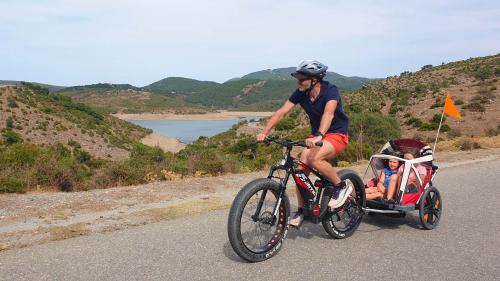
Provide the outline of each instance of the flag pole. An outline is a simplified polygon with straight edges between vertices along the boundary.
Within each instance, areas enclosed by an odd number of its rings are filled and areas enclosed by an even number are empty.
[[[436,137],[433,150],[433,154],[434,154],[436,147],[438,139],[439,134],[441,127],[444,115],[444,108],[443,110],[440,121]]]

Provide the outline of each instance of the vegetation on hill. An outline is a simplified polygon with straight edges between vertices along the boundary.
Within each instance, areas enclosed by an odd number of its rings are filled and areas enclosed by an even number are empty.
[[[110,87],[105,84],[102,88],[97,85],[80,86],[63,89],[57,93],[69,97],[76,102],[85,104],[94,108],[101,113],[141,113],[146,112],[150,113],[161,112],[171,112],[180,114],[187,113],[192,113],[205,112],[209,109],[187,103],[182,96],[163,95],[145,91],[134,87]]]
[[[201,81],[193,79],[178,77],[168,77],[158,81],[151,84],[142,88],[145,90],[150,91],[161,94],[175,94],[188,95],[198,93],[205,91],[210,91],[214,87],[218,86],[219,84],[215,82],[209,81]]]
[[[50,93],[56,92],[60,90],[65,88],[64,86],[60,86],[45,84],[41,83],[31,82],[30,84],[36,85],[44,88],[48,89]],[[9,85],[13,86],[17,85],[21,85],[26,82],[22,81],[4,80],[0,80],[0,85]]]
[[[264,70],[251,73],[243,76],[239,79],[254,80],[287,80],[296,81],[290,74],[295,71],[295,67],[289,67],[287,68],[281,68]],[[350,77],[344,76],[334,72],[327,72],[325,79],[331,82],[336,85],[340,88],[348,91],[357,90],[364,84],[370,80],[369,78],[357,77]]]
[[[101,91],[101,92],[109,90],[136,90],[136,91],[140,90],[140,88],[133,86],[129,84],[119,84],[101,83],[97,83],[99,84],[95,84],[79,86],[65,87],[65,88],[61,90],[65,92],[78,91],[86,91],[90,90],[97,91]]]

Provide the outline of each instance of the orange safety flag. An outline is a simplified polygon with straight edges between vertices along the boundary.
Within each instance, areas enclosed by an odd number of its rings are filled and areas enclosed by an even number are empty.
[[[458,111],[453,102],[450,95],[447,95],[445,102],[444,109],[444,113],[445,113],[450,116],[458,118],[462,117],[461,116],[460,112]]]

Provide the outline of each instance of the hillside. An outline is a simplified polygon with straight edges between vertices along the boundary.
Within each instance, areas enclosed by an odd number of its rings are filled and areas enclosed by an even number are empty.
[[[32,84],[40,86],[46,88],[51,92],[56,92],[65,88],[67,88],[63,86],[59,86],[46,84],[41,83],[31,82]],[[18,85],[22,85],[23,81],[5,80],[0,80],[0,86],[3,85],[8,85],[13,86]]]
[[[260,111],[273,110],[277,109],[296,87],[296,80],[289,75],[296,68],[279,68],[277,69],[260,71],[248,74],[240,78],[235,78],[223,83],[220,83],[175,77],[169,77],[144,87],[143,90],[170,96],[180,96],[184,97],[187,103],[193,106],[203,106],[210,109],[222,109],[237,110]],[[332,72],[328,72],[326,79],[331,82],[337,85],[342,92],[347,92],[358,89],[370,79],[358,77],[348,77]]]
[[[150,113],[161,112],[186,113],[193,113],[207,111],[198,106],[189,104],[185,102],[183,97],[176,95],[163,95],[154,93],[126,84],[119,85],[115,84],[96,84],[89,85],[70,87],[60,90],[58,94],[70,97],[75,101],[85,104],[94,108],[102,113],[141,113],[146,112]]]
[[[219,84],[215,82],[209,81],[200,81],[198,80],[180,77],[169,77],[153,83],[147,86],[143,87],[144,90],[153,92],[161,94],[173,94],[188,95],[210,90],[214,87],[218,86]]]
[[[48,94],[40,87],[30,84],[22,86],[0,86],[0,128],[5,141],[10,138],[7,142],[21,142],[32,143],[43,147],[58,145],[71,150],[75,148],[89,153],[91,157],[106,159],[123,159],[127,158],[134,142],[149,134],[150,130],[142,128],[108,115],[101,114],[82,104],[73,102],[69,98],[56,94]]]
[[[409,137],[432,141],[436,133],[445,98],[447,94],[451,95],[462,115],[462,119],[445,118],[441,136],[443,139],[456,137],[461,135],[474,136],[498,134],[500,127],[499,97],[500,54],[492,56],[475,58],[436,66],[427,65],[417,72],[404,72],[399,75],[380,80],[370,82],[361,89],[346,96],[346,102],[350,110],[354,112],[368,111],[373,112],[381,112],[385,115],[394,117],[400,124],[403,137]]]
[[[239,79],[254,80],[287,80],[296,81],[290,74],[295,71],[295,67],[288,67],[286,68],[281,68],[264,70],[251,73],[247,74]],[[370,80],[369,78],[357,77],[350,77],[344,76],[334,72],[327,72],[325,79],[331,82],[336,85],[340,88],[346,90],[355,90],[360,88],[364,84]]]

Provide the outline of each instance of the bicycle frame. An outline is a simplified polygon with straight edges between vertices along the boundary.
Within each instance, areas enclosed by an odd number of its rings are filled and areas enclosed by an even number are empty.
[[[280,180],[280,192],[278,195],[278,199],[274,207],[273,216],[271,224],[275,225],[277,213],[283,197],[286,191],[286,186],[291,175],[292,175],[302,195],[306,192],[310,194],[307,197],[303,196],[304,202],[305,218],[314,223],[319,223],[327,210],[326,206],[320,206],[320,201],[323,196],[330,196],[333,192],[333,188],[326,188],[326,192],[322,192],[328,182],[320,173],[307,165],[291,156],[291,151],[294,145],[293,143],[279,143],[286,147],[286,151],[281,165],[275,165],[271,166],[268,178],[271,179],[275,178]],[[267,194],[267,190],[265,189],[257,205],[255,213],[252,217],[253,221],[257,221],[265,198]],[[304,170],[295,167],[295,165],[302,166],[319,178],[313,185],[307,175],[304,174]],[[279,170],[285,170],[285,175],[283,178],[274,176],[274,173]],[[302,178],[298,175],[303,175],[306,177]]]

